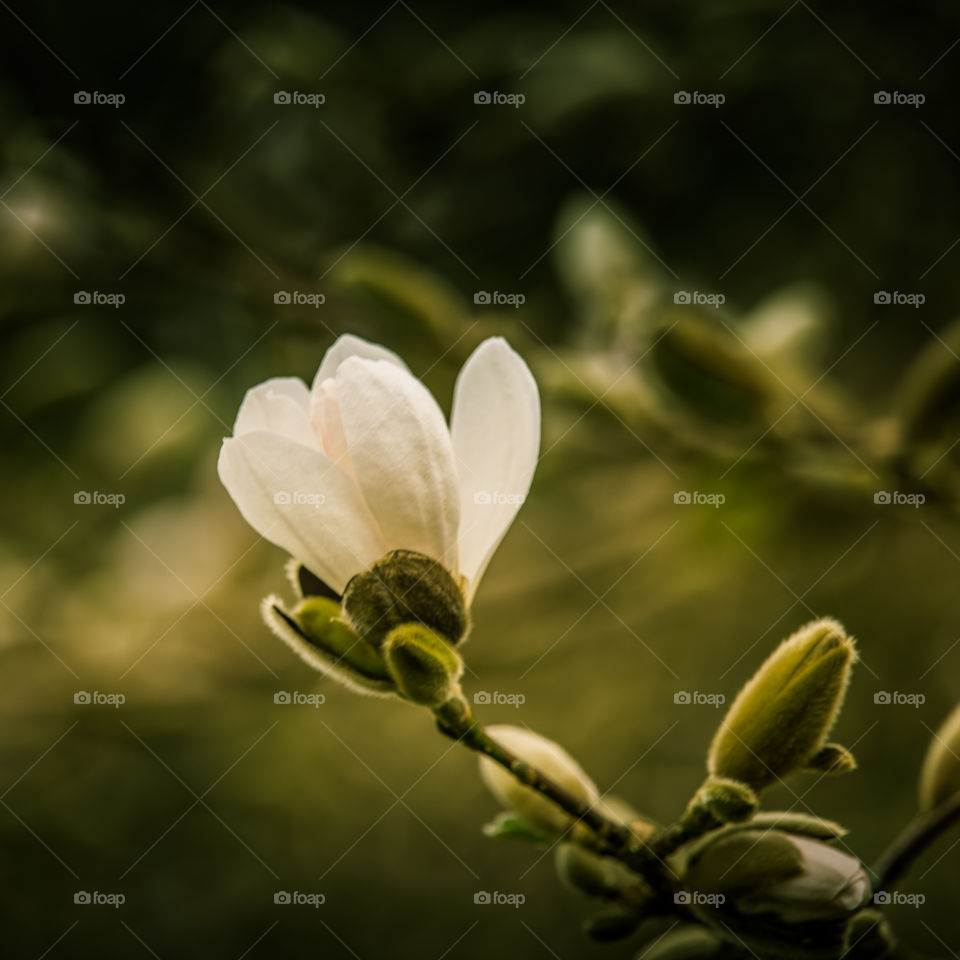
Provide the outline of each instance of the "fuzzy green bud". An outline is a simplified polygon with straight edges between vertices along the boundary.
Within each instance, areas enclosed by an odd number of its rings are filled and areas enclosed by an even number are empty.
[[[919,787],[919,799],[921,812],[930,812],[960,792],[960,705],[958,705],[935,734],[928,748],[921,773]]]
[[[757,790],[799,769],[828,766],[841,771],[852,767],[852,756],[842,757],[834,744],[824,754],[825,741],[837,717],[848,685],[851,667],[856,658],[853,641],[836,620],[824,619],[809,623],[780,644],[740,692],[715,735],[708,754],[707,768],[711,775],[738,780]]]
[[[308,597],[300,602],[294,612],[288,611],[278,597],[267,596],[260,607],[267,626],[312,667],[358,692],[381,694],[396,693],[394,683],[381,656],[339,618],[341,611],[338,602],[326,597]]]
[[[572,757],[556,743],[529,730],[509,725],[495,725],[486,728],[486,732],[495,741],[512,752],[524,762],[535,768],[584,802],[592,805],[597,802],[598,792],[594,783]],[[531,787],[521,784],[511,773],[489,758],[481,757],[479,762],[481,777],[488,788],[503,806],[514,811],[535,829],[550,837],[560,836],[574,823],[573,818]]]
[[[737,781],[721,777],[709,776],[699,790],[694,802],[707,810],[719,823],[737,823],[748,819],[757,811],[758,803],[756,795],[750,787]]]
[[[367,571],[353,577],[347,585],[343,598],[343,607],[355,631],[375,648],[381,647],[391,631],[402,623],[422,623],[451,644],[457,644],[466,634],[469,622],[465,599],[460,587],[446,568],[435,560],[413,551],[397,550],[388,554]]]
[[[464,668],[462,659],[449,642],[419,623],[404,623],[391,630],[382,646],[384,660],[400,695],[418,705],[437,707],[449,700],[456,690]]]

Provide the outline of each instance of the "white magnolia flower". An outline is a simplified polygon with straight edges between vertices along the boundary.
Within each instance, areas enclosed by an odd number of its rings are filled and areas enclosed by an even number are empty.
[[[310,389],[298,378],[273,378],[249,390],[241,406],[230,438],[225,438],[218,462],[219,477],[247,521],[260,535],[288,552],[340,594],[352,576],[367,569],[391,550],[406,549],[424,554],[443,564],[459,581],[469,602],[491,557],[525,498],[536,466],[540,437],[540,407],[536,384],[526,364],[501,337],[486,340],[469,356],[456,381],[450,428],[430,392],[391,350],[345,334],[326,352]]]

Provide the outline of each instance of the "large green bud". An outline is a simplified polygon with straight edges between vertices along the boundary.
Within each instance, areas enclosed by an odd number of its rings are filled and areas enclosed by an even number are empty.
[[[854,759],[843,747],[825,742],[840,710],[856,655],[853,641],[836,620],[822,619],[808,624],[782,642],[739,693],[715,735],[708,754],[707,766],[710,775],[740,781],[758,790],[800,769],[809,768],[837,774],[854,768]]]
[[[958,705],[935,734],[928,748],[920,776],[919,797],[921,811],[926,813],[930,812],[953,797],[960,792],[960,705]]]

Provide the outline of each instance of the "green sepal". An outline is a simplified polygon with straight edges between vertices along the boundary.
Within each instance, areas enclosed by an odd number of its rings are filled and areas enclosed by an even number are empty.
[[[806,768],[824,773],[831,776],[837,776],[854,771],[857,767],[856,759],[848,749],[836,743],[827,743],[807,760]]]
[[[339,621],[329,619],[327,628],[318,634],[314,625],[314,634],[308,636],[299,624],[295,615],[287,611],[278,597],[269,595],[261,604],[261,612],[267,626],[313,668],[359,692],[383,695],[396,694],[394,682],[380,662],[375,672],[366,672],[355,665],[353,656],[357,654],[357,662],[366,662],[366,652],[359,654],[363,641]],[[323,603],[330,603],[324,598],[316,598]],[[318,611],[317,620],[322,621],[322,615]]]
[[[388,669],[400,694],[414,703],[425,706],[438,707],[450,699],[456,689],[464,668],[463,661],[448,641],[420,623],[404,623],[390,630],[382,646],[382,653]]]
[[[388,680],[390,675],[380,654],[361,638],[344,621],[337,619],[342,611],[338,602],[324,597],[312,596],[305,599],[295,608],[294,615],[300,629],[309,642],[319,647],[362,674],[370,678]]]
[[[484,835],[492,838],[514,840],[542,845],[549,842],[551,838],[538,831],[525,820],[514,813],[507,811],[502,811],[492,821],[486,824],[482,828]]]
[[[389,553],[368,570],[353,577],[347,585],[343,598],[343,607],[354,629],[374,647],[379,648],[393,629],[404,623],[421,623],[452,644],[458,643],[466,634],[469,624],[466,602],[461,588],[443,565],[425,555],[411,551],[398,550]]]
[[[725,777],[709,776],[699,790],[695,802],[701,805],[722,823],[739,823],[750,819],[758,808],[758,800],[754,791],[747,785]]]

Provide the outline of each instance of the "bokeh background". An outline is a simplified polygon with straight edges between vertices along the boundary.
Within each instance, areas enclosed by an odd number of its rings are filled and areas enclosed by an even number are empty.
[[[265,630],[256,611],[262,595],[285,590],[282,554],[248,529],[216,480],[215,459],[245,389],[270,375],[311,375],[334,336],[349,330],[397,349],[448,408],[455,371],[482,337],[503,333],[535,369],[544,402],[543,455],[529,500],[490,568],[475,604],[468,691],[521,695],[524,704],[477,707],[483,720],[525,724],[566,744],[599,782],[660,821],[674,817],[698,783],[717,708],[674,702],[679,692],[733,695],[776,641],[815,615],[837,615],[860,640],[862,657],[837,734],[860,758],[859,772],[833,781],[802,778],[768,794],[768,805],[812,810],[850,825],[850,847],[870,862],[914,812],[915,776],[933,730],[960,696],[960,526],[957,521],[960,341],[955,328],[960,152],[955,106],[960,15],[949,2],[836,7],[819,2],[485,4],[469,13],[442,3],[65,5],[16,2],[0,9],[0,271],[2,478],[0,562],[2,954],[9,957],[342,957],[633,956],[642,941],[595,946],[578,931],[591,908],[558,884],[549,854],[480,835],[495,811],[469,756],[435,734],[427,717],[401,704],[360,699],[314,675]],[[926,902],[891,911],[896,927],[923,956],[955,956],[960,850],[954,833],[903,884]],[[479,890],[524,894],[522,909],[474,904]],[[322,907],[274,904],[277,890],[324,894]],[[321,707],[275,704],[278,691],[324,694]],[[74,904],[77,891],[124,895],[122,907]],[[274,103],[277,92],[325,95],[323,105]],[[875,703],[881,691],[923,696],[920,706]],[[324,295],[322,305],[274,302],[282,292]],[[674,502],[682,492],[724,496],[722,505]],[[74,702],[81,692],[121,696],[123,705]]]

